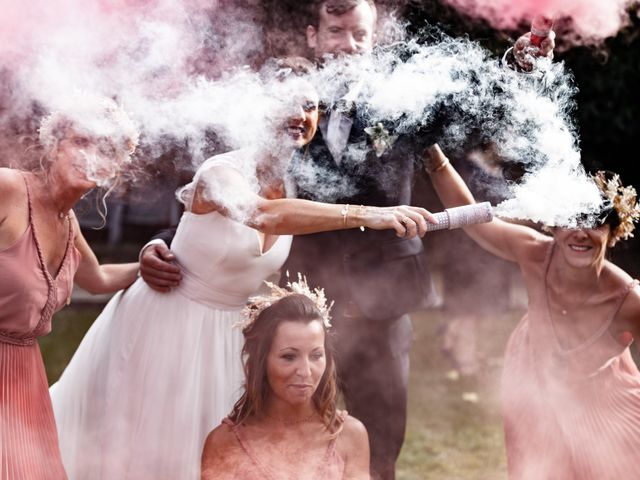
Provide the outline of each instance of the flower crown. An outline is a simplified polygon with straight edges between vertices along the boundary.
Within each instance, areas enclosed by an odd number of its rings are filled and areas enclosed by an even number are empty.
[[[309,289],[306,278],[299,273],[297,282],[288,281],[286,289],[268,281],[263,282],[272,290],[267,294],[259,295],[251,298],[241,312],[245,320],[237,324],[243,331],[252,326],[255,321],[262,311],[269,307],[281,299],[288,296],[296,294],[304,295],[312,300],[320,312],[323,323],[326,329],[331,327],[329,312],[333,305],[333,301],[328,305],[323,289],[319,288]]]
[[[607,180],[605,171],[598,171],[593,177],[596,184],[601,191],[604,197],[608,200],[618,216],[620,223],[612,233],[614,241],[633,237],[634,223],[640,219],[640,206],[637,201],[637,193],[633,186],[624,187],[621,182],[618,174],[614,174]]]

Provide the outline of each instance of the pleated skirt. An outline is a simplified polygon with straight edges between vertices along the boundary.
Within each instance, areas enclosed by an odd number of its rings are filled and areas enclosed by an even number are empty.
[[[43,362],[38,343],[23,346],[0,342],[0,480],[67,480],[61,459],[56,428]]]

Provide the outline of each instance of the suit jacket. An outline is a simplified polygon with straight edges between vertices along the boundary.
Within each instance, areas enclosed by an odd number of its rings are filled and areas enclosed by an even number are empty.
[[[156,240],[156,239],[164,241],[169,247],[176,233],[177,227],[171,227],[158,232],[153,236],[151,240]]]
[[[431,305],[434,291],[421,238],[405,239],[397,237],[394,231],[380,231],[353,229],[332,232],[295,236],[289,257],[283,268],[294,278],[299,272],[306,276],[310,286],[323,287],[328,298],[335,301],[337,308],[352,300],[366,317],[375,320],[395,319],[403,314]],[[400,135],[379,157],[374,150],[372,136],[366,133],[364,116],[356,111],[346,148],[356,154],[346,155],[338,164],[332,156],[319,129],[311,143],[294,155],[289,171],[290,181],[295,185],[297,198],[354,205],[391,206],[411,203],[411,192],[416,173],[422,171],[420,155],[434,140],[428,134]],[[393,136],[393,124],[384,126]]]

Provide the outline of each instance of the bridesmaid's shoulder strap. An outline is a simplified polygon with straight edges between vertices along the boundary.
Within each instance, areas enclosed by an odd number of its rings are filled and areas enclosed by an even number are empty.
[[[634,279],[627,283],[627,284],[622,290],[617,301],[616,307],[614,311],[614,318],[616,314],[617,315],[624,302],[628,295],[636,285],[640,283],[638,279]]]
[[[26,174],[24,172],[20,172],[21,175],[25,184],[27,197],[28,206],[29,218],[29,223],[31,226],[32,222],[33,209],[32,205],[31,192],[29,182],[28,182]]]

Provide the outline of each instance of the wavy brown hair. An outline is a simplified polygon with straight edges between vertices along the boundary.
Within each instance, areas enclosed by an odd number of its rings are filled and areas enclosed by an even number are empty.
[[[244,391],[228,418],[236,424],[240,424],[253,417],[260,417],[265,414],[265,409],[271,392],[267,376],[267,359],[278,326],[285,321],[300,322],[306,324],[318,320],[323,326],[325,333],[324,345],[326,361],[326,367],[318,386],[312,397],[312,401],[326,428],[331,433],[338,432],[343,422],[336,410],[337,387],[336,372],[330,335],[324,324],[322,314],[312,299],[302,294],[292,294],[284,297],[262,311],[253,323],[243,330],[245,341],[242,352],[245,377]]]

